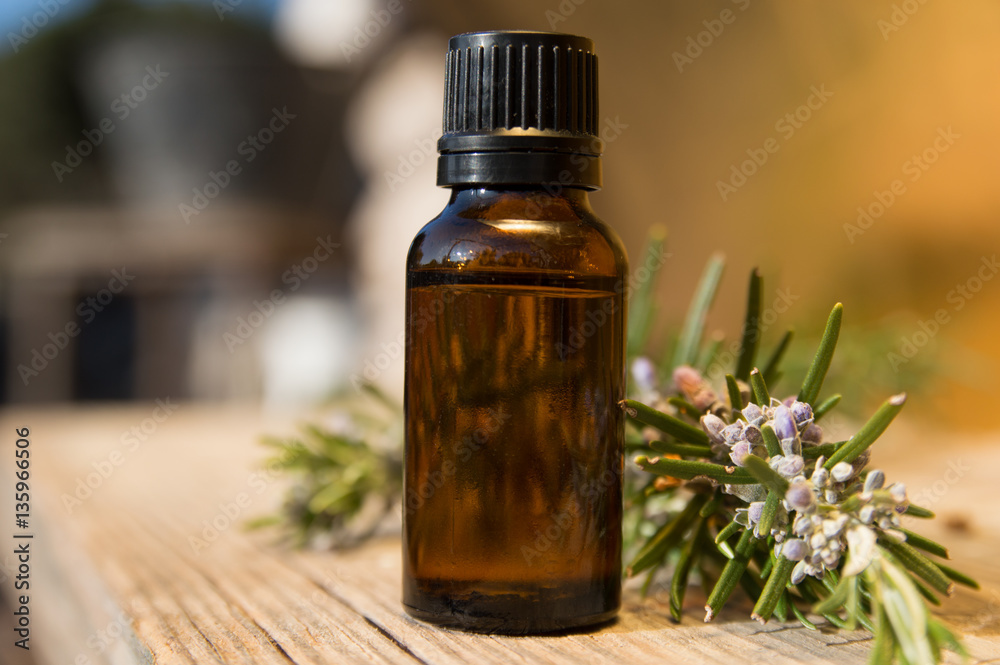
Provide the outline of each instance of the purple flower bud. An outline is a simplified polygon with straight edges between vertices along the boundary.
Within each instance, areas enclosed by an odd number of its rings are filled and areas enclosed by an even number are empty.
[[[742,412],[748,423],[760,426],[764,421],[764,414],[758,406],[750,402],[742,411]]]
[[[741,440],[744,423],[741,421],[737,421],[727,426],[721,431],[721,435],[726,443],[732,445]]]
[[[741,467],[744,466],[746,457],[750,454],[750,444],[746,442],[739,442],[734,445],[730,453],[730,457],[734,464]]]
[[[814,423],[811,423],[805,427],[800,434],[800,437],[803,442],[814,444],[818,444],[822,442],[823,438],[823,432],[822,428]]]
[[[861,521],[865,524],[871,524],[874,519],[875,515],[875,510],[874,506],[866,505],[859,510],[858,516]]]
[[[632,376],[639,391],[643,393],[649,393],[656,389],[658,382],[655,364],[648,357],[640,356],[635,359],[632,364],[631,369]]]
[[[803,581],[806,575],[807,565],[804,560],[800,560],[793,569],[791,577],[791,581],[793,585],[797,585]]]
[[[824,493],[824,497],[826,502],[832,504],[838,503],[839,496],[836,491],[831,489],[827,489]]]
[[[785,494],[785,500],[793,510],[801,512],[807,512],[815,506],[815,498],[812,488],[808,482],[800,481],[791,484]]]
[[[708,434],[710,440],[716,443],[723,443],[724,439],[722,433],[726,426],[725,422],[717,416],[712,414],[704,414],[700,419],[703,430]]]
[[[800,539],[791,539],[783,544],[781,552],[785,558],[791,561],[801,561],[808,553],[808,548],[806,542]]]
[[[753,444],[758,444],[763,442],[763,439],[761,431],[756,425],[746,425],[743,430],[742,435],[745,440]]]
[[[821,550],[827,543],[827,537],[820,531],[816,531],[818,532],[814,532],[810,538],[809,543],[813,550]]]
[[[806,535],[812,532],[813,527],[811,519],[805,515],[799,515],[793,523],[793,533],[800,536]]]
[[[748,514],[751,524],[755,524],[759,522],[761,518],[765,504],[763,501],[750,503],[748,507]]]
[[[802,457],[797,455],[783,456],[775,468],[776,471],[785,478],[793,478],[799,475],[804,469],[804,461]]]
[[[812,475],[811,480],[815,486],[822,488],[826,486],[829,480],[829,472],[821,465],[818,463]]]
[[[831,475],[836,482],[846,482],[854,473],[854,468],[850,463],[844,462],[840,462],[830,469]]]
[[[773,418],[773,425],[775,433],[779,440],[794,439],[798,436],[798,431],[790,410],[785,405],[781,405],[775,408]]]
[[[897,482],[892,485],[889,489],[890,495],[895,502],[902,503],[907,500],[906,488],[904,484]]]
[[[790,406],[790,410],[795,421],[798,426],[801,427],[806,423],[813,421],[813,411],[811,407],[808,403],[798,401],[794,401]]]
[[[867,474],[864,485],[864,492],[872,492],[880,489],[883,487],[885,479],[885,474],[880,470],[873,470]]]

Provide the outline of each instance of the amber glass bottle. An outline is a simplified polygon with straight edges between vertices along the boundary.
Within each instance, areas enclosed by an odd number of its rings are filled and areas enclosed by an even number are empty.
[[[599,188],[601,142],[597,137],[596,59],[591,40],[568,35],[528,32],[469,33],[452,38],[447,59],[445,115],[437,184],[453,188],[447,208],[416,235],[407,258],[406,441],[404,525],[404,605],[410,614],[430,622],[484,632],[524,633],[557,631],[612,619],[620,606],[623,420],[616,403],[624,397],[625,253],[618,236],[591,211],[587,192]]]

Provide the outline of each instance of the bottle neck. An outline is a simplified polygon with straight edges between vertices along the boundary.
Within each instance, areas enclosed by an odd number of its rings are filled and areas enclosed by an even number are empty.
[[[526,217],[539,219],[551,216],[561,218],[560,210],[573,211],[575,216],[583,212],[592,213],[588,189],[545,185],[512,187],[507,185],[487,186],[478,185],[469,187],[453,187],[448,205],[449,209],[478,210],[504,208],[515,214],[514,209],[523,209]]]

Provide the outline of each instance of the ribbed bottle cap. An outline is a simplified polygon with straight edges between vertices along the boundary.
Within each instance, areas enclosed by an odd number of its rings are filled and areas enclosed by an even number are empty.
[[[438,186],[452,186],[480,184],[554,184],[598,190],[601,184],[600,156],[604,146],[598,135],[597,59],[591,39],[567,34],[526,31],[490,31],[462,34],[451,38],[446,63],[443,133],[439,141]]]

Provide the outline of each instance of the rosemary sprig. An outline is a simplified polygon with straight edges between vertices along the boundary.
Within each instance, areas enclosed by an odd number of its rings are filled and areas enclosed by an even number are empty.
[[[883,472],[866,467],[870,449],[904,407],[906,395],[891,396],[848,441],[825,441],[819,422],[842,402],[839,393],[819,400],[840,336],[843,306],[835,304],[796,397],[772,396],[791,346],[792,331],[785,332],[759,371],[762,278],[756,269],[750,275],[738,356],[717,386],[703,377],[709,365],[719,362],[723,338],[717,334],[705,341],[705,321],[720,286],[725,261],[715,254],[706,265],[686,318],[659,371],[666,375],[680,370],[687,381],[701,382],[696,395],[657,385],[654,405],[627,398],[617,405],[627,413],[626,446],[635,463],[626,475],[627,574],[646,574],[645,590],[661,575],[670,575],[669,612],[678,620],[692,577],[706,590],[706,621],[711,621],[740,586],[754,603],[752,618],[759,621],[794,619],[815,631],[807,608],[833,626],[850,629],[860,626],[874,633],[870,663],[939,663],[944,649],[965,653],[958,638],[926,610],[960,584],[978,590],[976,580],[938,561],[949,557],[947,547],[900,526],[901,515],[930,519],[935,513],[909,502],[902,484],[886,485]],[[374,416],[366,408],[349,417],[346,431],[307,425],[301,436],[289,441],[268,441],[279,454],[280,466],[298,478],[280,517],[270,520],[285,524],[299,543],[332,534],[337,545],[351,544],[373,532],[372,524],[356,525],[364,506],[376,502],[383,517],[401,499],[401,408],[372,388],[369,398],[381,410]],[[646,350],[655,315],[654,274],[633,295],[627,338],[630,356]],[[665,234],[659,230],[651,237],[649,251],[662,252]],[[643,427],[657,428],[664,436],[653,439]]]

